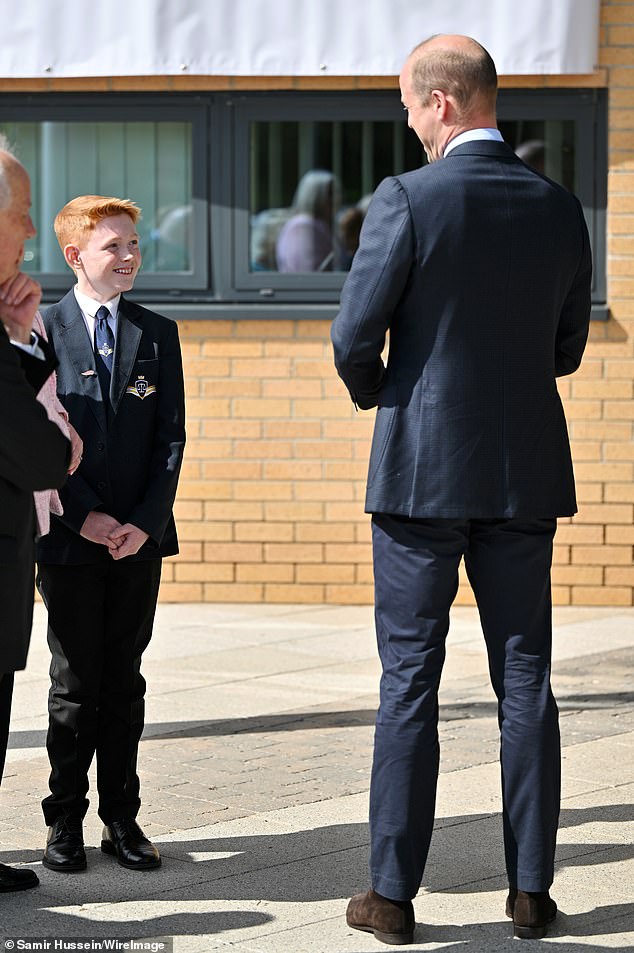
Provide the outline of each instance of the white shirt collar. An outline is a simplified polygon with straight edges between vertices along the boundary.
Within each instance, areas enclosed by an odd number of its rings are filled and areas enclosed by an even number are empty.
[[[492,128],[476,128],[465,131],[459,134],[451,140],[445,148],[443,156],[445,157],[457,146],[470,141],[480,140],[503,141],[503,137],[498,129]]]
[[[84,294],[78,290],[76,285],[73,290],[79,306],[85,316],[94,319],[100,307],[105,306],[108,310],[113,321],[117,320],[118,308],[121,296],[120,294],[111,299],[103,305],[91,297]]]

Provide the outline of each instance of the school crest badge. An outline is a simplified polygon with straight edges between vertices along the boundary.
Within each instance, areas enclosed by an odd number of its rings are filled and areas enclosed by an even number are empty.
[[[126,388],[126,393],[139,398],[143,400],[144,399],[152,394],[156,393],[156,387],[148,383],[144,375],[139,375],[133,385]]]

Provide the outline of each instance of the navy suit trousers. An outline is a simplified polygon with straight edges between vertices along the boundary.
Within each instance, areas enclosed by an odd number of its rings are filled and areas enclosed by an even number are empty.
[[[477,601],[487,649],[491,682],[497,698],[501,745],[503,824],[506,865],[510,886],[527,891],[547,891],[552,881],[560,796],[560,748],[557,707],[550,687],[551,631],[550,575],[556,519],[418,520],[375,513],[372,524],[375,583],[375,612],[378,648],[383,670],[376,727],[370,798],[371,868],[372,888],[395,901],[414,898],[421,883],[433,829],[439,758],[438,721],[438,691],[444,660],[450,607],[457,593],[459,564],[462,557]]]

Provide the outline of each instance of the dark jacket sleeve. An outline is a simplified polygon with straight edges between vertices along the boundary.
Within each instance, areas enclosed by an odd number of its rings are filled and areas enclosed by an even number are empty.
[[[70,443],[57,426],[49,420],[44,408],[36,399],[33,386],[27,380],[17,353],[18,349],[12,347],[3,328],[0,328],[0,402],[4,410],[0,415],[0,477],[21,489],[29,491],[61,487],[66,478],[70,457]]]
[[[555,376],[562,376],[573,373],[579,366],[587,341],[591,308],[591,290],[592,262],[588,232],[580,202],[575,198],[580,224],[581,248],[578,267],[563,306],[556,334]]]
[[[332,325],[331,334],[337,371],[347,387],[352,399],[359,408],[368,409],[377,405],[385,370],[381,356],[392,317],[405,288],[414,257],[414,232],[406,194],[396,177],[383,180],[373,197],[361,233],[360,243],[342,292],[340,310]]]
[[[159,354],[159,377],[157,389],[158,405],[157,409],[154,444],[147,487],[143,500],[130,513],[129,522],[145,531],[159,546],[172,513],[185,444],[185,404],[183,370],[177,323],[171,321],[166,323],[168,329]]]

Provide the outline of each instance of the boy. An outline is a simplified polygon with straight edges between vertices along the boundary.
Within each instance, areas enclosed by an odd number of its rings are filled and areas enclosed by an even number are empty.
[[[38,585],[48,609],[48,640],[52,655],[47,746],[51,767],[50,794],[42,803],[49,831],[43,862],[48,869],[68,872],[86,869],[82,824],[88,805],[88,769],[96,752],[99,814],[105,825],[100,848],[128,869],[145,870],[160,866],[160,854],[135,821],[140,805],[136,766],[138,743],[143,729],[145,683],[140,673],[141,655],[150,640],[159,587],[162,557],[177,553],[178,545],[172,511],[185,441],[183,374],[176,323],[126,300],[122,294],[132,289],[141,261],[136,223],[141,210],[130,200],[87,195],[72,200],[58,213],[53,227],[77,283],[45,316],[47,333],[58,360],[58,395],[84,443],[83,461],[61,492],[64,514],[53,518],[50,533],[38,542]]]

